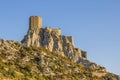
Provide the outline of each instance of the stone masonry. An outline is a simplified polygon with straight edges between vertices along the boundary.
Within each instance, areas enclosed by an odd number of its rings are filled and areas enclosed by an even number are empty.
[[[31,16],[30,19],[30,24],[29,25],[30,29],[36,29],[38,26],[38,28],[42,28],[42,18],[38,16]]]

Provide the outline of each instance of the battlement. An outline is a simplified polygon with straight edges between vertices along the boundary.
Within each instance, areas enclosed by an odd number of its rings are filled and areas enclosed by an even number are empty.
[[[42,18],[38,16],[31,16],[29,20],[29,25],[30,29],[42,28]]]

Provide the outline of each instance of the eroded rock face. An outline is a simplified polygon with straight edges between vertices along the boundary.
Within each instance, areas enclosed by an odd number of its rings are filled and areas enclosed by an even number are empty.
[[[71,36],[65,36],[61,35],[61,30],[59,29],[47,28],[49,27],[43,28],[38,25],[42,24],[43,23],[39,23],[43,20],[38,20],[42,18],[37,18],[38,21],[35,20],[36,19],[36,15],[34,19],[33,15],[31,19],[30,17],[30,26],[27,34],[22,41],[22,43],[26,46],[33,46],[42,47],[47,49],[51,51],[53,51],[64,56],[69,58],[71,60],[75,62],[78,62],[81,58],[83,59],[85,58],[86,60],[87,56],[86,52],[81,50],[82,49],[76,48],[75,49],[73,37]],[[34,21],[38,22],[36,23],[34,23]],[[34,20],[32,20],[33,18]]]

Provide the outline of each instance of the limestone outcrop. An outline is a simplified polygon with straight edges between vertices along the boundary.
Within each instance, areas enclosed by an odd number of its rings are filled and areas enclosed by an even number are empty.
[[[75,62],[77,62],[82,59],[87,59],[87,52],[84,51],[78,48],[75,48],[74,41],[72,36],[65,36],[61,35],[61,30],[59,29],[55,29],[47,27],[46,28],[42,28],[42,19],[40,17],[36,16],[32,16],[31,18],[30,16],[30,22],[29,29],[27,34],[22,41],[22,43],[26,46],[33,46],[42,47],[49,50],[53,52],[55,52],[65,57],[66,57]]]

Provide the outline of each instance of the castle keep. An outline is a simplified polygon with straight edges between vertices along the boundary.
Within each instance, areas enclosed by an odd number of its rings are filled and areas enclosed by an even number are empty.
[[[29,25],[30,29],[34,29],[38,27],[38,28],[42,28],[42,18],[38,16],[31,16],[29,20]]]

